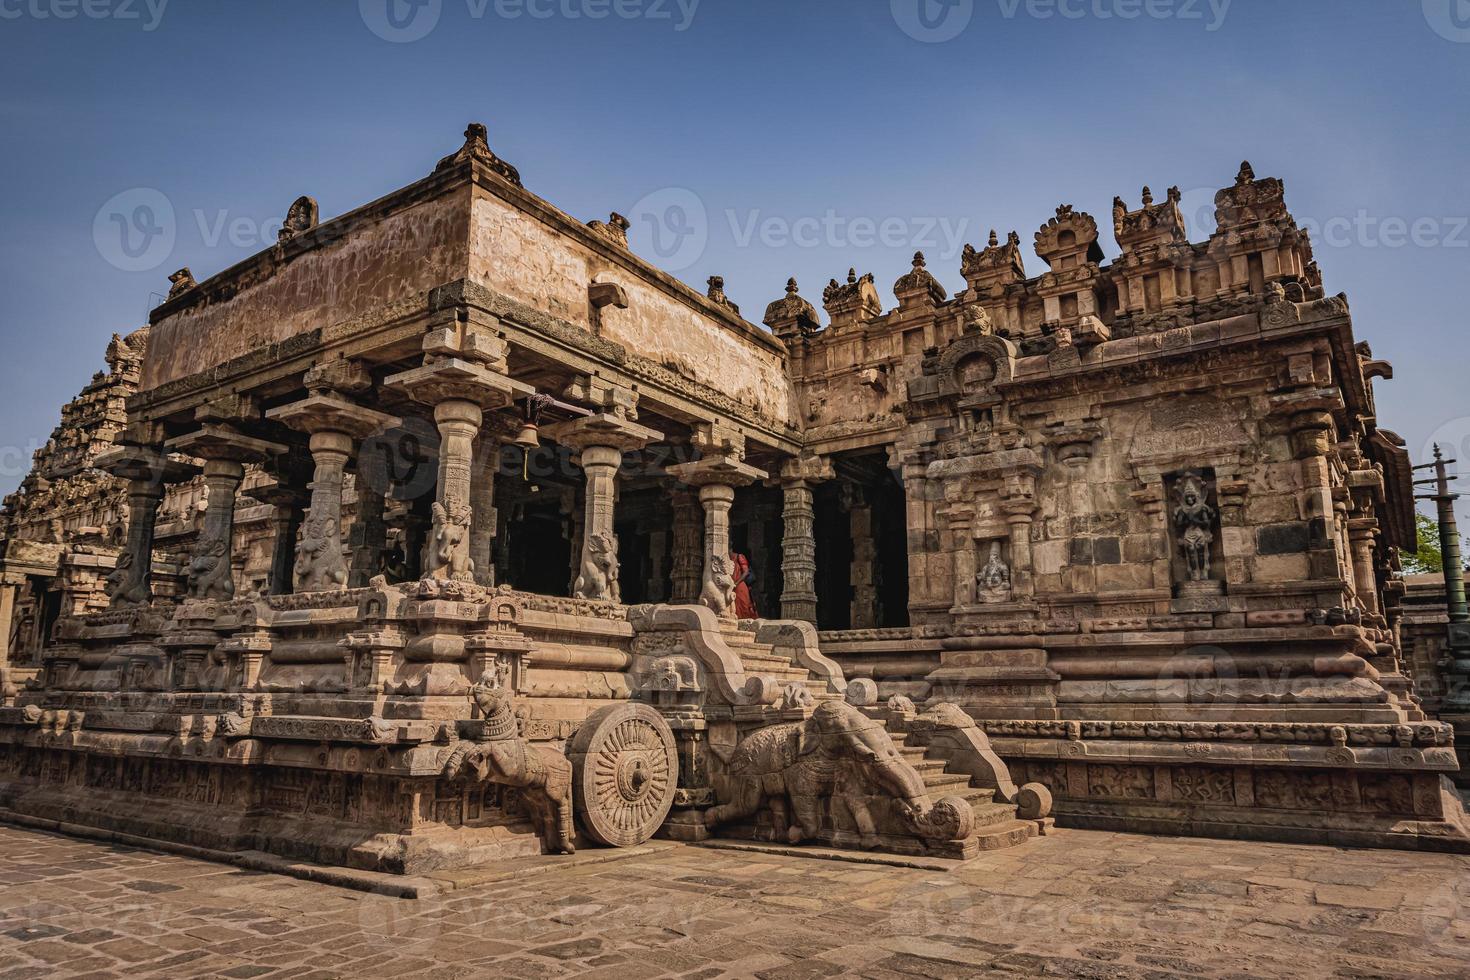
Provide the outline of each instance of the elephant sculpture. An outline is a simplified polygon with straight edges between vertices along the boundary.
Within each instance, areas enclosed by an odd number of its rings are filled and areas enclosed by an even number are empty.
[[[548,852],[570,854],[575,853],[572,793],[573,766],[563,754],[549,748],[532,746],[519,736],[512,695],[505,687],[507,669],[502,665],[488,672],[469,692],[485,717],[480,740],[460,742],[443,765],[443,776],[450,781],[461,779],[505,785],[520,790]]]
[[[851,815],[864,847],[876,846],[879,831],[949,838],[967,836],[974,822],[967,803],[946,798],[937,809],[930,801],[919,773],[905,761],[882,725],[842,701],[823,701],[804,722],[768,726],[753,733],[737,744],[723,772],[712,774],[720,804],[704,812],[705,825],[710,828],[753,815],[764,806],[770,811],[776,836],[794,844],[819,836],[824,806],[840,805]],[[895,827],[885,808],[874,806],[886,802],[895,804],[902,825]]]

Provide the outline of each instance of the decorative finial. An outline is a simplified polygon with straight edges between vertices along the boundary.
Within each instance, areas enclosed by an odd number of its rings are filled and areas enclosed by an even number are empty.
[[[488,131],[485,124],[477,122],[470,122],[464,134],[467,143],[471,142],[488,143]]]
[[[1141,193],[1143,207],[1150,207],[1153,203],[1153,197],[1149,185],[1144,185]]]
[[[1251,182],[1255,180],[1255,173],[1249,161],[1243,161],[1236,179],[1237,184],[1243,184]]]
[[[916,269],[924,268],[926,264],[926,260],[923,251],[916,251],[913,257],[912,262],[913,267]]]
[[[788,279],[786,286],[786,293],[793,295],[798,293],[799,289],[797,279],[793,277]]]
[[[168,296],[170,300],[195,287],[197,283],[188,267],[184,267],[169,275],[168,279],[171,284]]]
[[[998,236],[996,231],[993,227],[989,233],[989,238],[988,243],[989,247],[993,248],[998,246]]]

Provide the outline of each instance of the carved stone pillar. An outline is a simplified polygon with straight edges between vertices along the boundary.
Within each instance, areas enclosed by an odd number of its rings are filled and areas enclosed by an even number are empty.
[[[704,535],[705,557],[700,602],[711,608],[725,621],[735,621],[733,568],[729,556],[729,510],[734,497],[734,488],[765,478],[767,473],[743,463],[743,438],[716,425],[696,429],[696,443],[705,454],[700,460],[671,467],[668,471],[681,481],[699,488],[699,499],[704,508],[705,531]]]
[[[97,467],[128,480],[129,521],[125,548],[109,581],[109,596],[113,607],[148,603],[152,598],[151,583],[154,538],[157,513],[168,484],[188,479],[198,472],[197,468],[171,460],[159,450],[134,446],[122,446],[97,458]]]
[[[853,555],[850,565],[849,581],[852,591],[850,606],[850,624],[852,629],[869,629],[876,626],[877,578],[877,548],[873,530],[872,506],[860,489],[855,488],[848,507],[849,529],[853,547]]]
[[[319,431],[310,436],[310,449],[315,466],[308,512],[297,543],[294,581],[297,592],[341,591],[347,588],[348,566],[344,553],[341,531],[341,510],[345,468],[352,451],[352,437],[338,431]]]
[[[332,380],[360,391],[366,384],[363,370],[341,362],[333,362],[307,372],[307,383],[312,392],[306,399],[270,410],[266,416],[310,434],[309,445],[314,465],[308,510],[297,541],[294,574],[296,592],[343,591],[349,586],[349,567],[343,548],[341,517],[345,468],[353,452],[355,440],[398,424],[400,420],[346,401],[327,385]]]
[[[191,597],[198,599],[231,599],[234,593],[231,559],[236,493],[245,473],[242,463],[226,459],[206,459],[203,469],[203,476],[208,495],[202,527],[188,571],[188,586]]]
[[[730,551],[729,538],[729,514],[734,498],[734,487],[723,483],[709,483],[699,487],[699,498],[704,510],[704,543],[706,556],[728,556]]]
[[[673,495],[672,563],[670,603],[685,605],[698,602],[703,573],[703,511],[696,494],[686,491],[676,491]]]
[[[0,689],[5,686],[10,663],[10,639],[15,602],[20,586],[24,580],[23,576],[10,572],[2,572],[0,576]],[[0,695],[0,704],[5,700]]]
[[[1031,534],[1035,504],[1030,501],[1013,501],[1004,505],[1009,531],[1011,558],[1012,589],[1015,595],[1032,595],[1034,587],[1032,571]]]
[[[1358,599],[1365,613],[1376,618],[1380,613],[1377,590],[1377,579],[1374,567],[1374,555],[1378,524],[1377,520],[1371,517],[1349,519],[1348,530],[1355,587]]]
[[[197,600],[230,600],[234,595],[232,556],[236,495],[244,473],[244,463],[261,461],[284,454],[288,447],[244,435],[228,425],[210,422],[197,431],[168,441],[166,448],[204,459],[203,476],[208,496],[202,527],[187,567],[188,596]]]
[[[807,456],[785,462],[780,472],[780,482],[783,492],[782,580],[781,613],[782,619],[806,621],[815,624],[817,620],[815,517],[813,491],[813,484],[834,477],[830,461],[823,457]]]
[[[507,344],[485,325],[457,318],[428,332],[422,344],[425,354],[424,366],[389,377],[384,383],[433,408],[440,439],[437,497],[432,507],[432,529],[423,572],[425,578],[473,582],[475,577],[469,537],[473,522],[472,491],[473,443],[487,410],[504,407],[516,399],[529,396],[533,389],[500,373],[506,368]]]
[[[977,559],[974,539],[972,535],[971,516],[967,513],[962,515],[951,514],[949,525],[952,538],[953,570],[953,595],[955,612],[962,610],[976,603],[976,587]]]
[[[473,518],[471,499],[473,441],[484,416],[479,405],[469,400],[449,399],[438,403],[434,409],[434,418],[440,434],[440,444],[437,497],[433,509],[432,537],[424,573],[425,578],[474,581],[474,569],[470,554],[469,533]]]
[[[644,593],[650,602],[664,602],[668,597],[663,593],[667,580],[662,572],[669,562],[669,533],[664,525],[648,530],[648,580]]]
[[[361,588],[367,586],[370,580],[379,574],[382,556],[387,544],[387,530],[384,516],[386,500],[383,494],[371,485],[360,470],[356,481],[357,502],[353,524],[349,536],[349,545],[352,557],[349,573],[349,588]]]
[[[905,500],[909,578],[909,609],[911,622],[922,622],[936,616],[947,617],[953,593],[952,566],[949,557],[941,546],[941,530],[936,508],[942,485],[937,479],[932,488],[927,475],[929,451],[924,447],[905,446],[892,451],[893,461],[900,464]]]
[[[493,551],[499,518],[495,502],[495,481],[500,468],[503,442],[508,433],[498,417],[493,416],[485,418],[476,447],[476,470],[471,487],[471,504],[473,516],[470,532],[470,553],[476,583],[491,588],[496,584]]]
[[[408,580],[415,580],[422,577],[425,566],[424,556],[426,551],[431,518],[423,512],[421,507],[414,507],[402,518],[404,563]]]
[[[247,495],[272,507],[271,522],[273,537],[269,583],[270,595],[290,594],[293,590],[295,553],[302,514],[309,497],[298,489],[277,483],[256,487],[246,491]]]
[[[577,451],[586,479],[579,571],[573,583],[573,594],[576,598],[620,601],[618,542],[614,531],[615,479],[624,452],[638,449],[663,437],[661,433],[611,413],[600,413],[554,426],[548,433],[556,441]]]

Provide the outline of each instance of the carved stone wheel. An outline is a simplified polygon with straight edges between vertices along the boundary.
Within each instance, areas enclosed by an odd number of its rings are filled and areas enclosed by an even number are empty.
[[[580,728],[567,751],[574,769],[574,807],[586,832],[597,841],[610,846],[629,847],[648,841],[662,824],[671,808],[678,779],[678,764],[675,740],[667,723],[657,711],[645,704],[625,703],[598,709]]]

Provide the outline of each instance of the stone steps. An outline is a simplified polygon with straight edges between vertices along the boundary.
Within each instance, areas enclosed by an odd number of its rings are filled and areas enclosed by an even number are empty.
[[[921,775],[931,800],[935,801],[946,796],[958,796],[969,803],[974,814],[982,850],[996,849],[1023,842],[1038,833],[1035,823],[1017,820],[1015,805],[995,802],[993,788],[973,786],[968,775],[945,772],[947,763],[943,760],[928,758],[926,747],[907,744],[907,733],[890,733],[890,737],[908,763]]]

